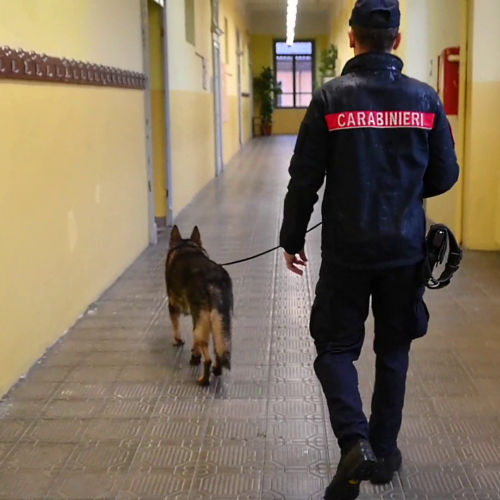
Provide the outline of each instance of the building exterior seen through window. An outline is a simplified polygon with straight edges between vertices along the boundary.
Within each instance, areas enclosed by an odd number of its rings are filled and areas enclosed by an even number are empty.
[[[277,97],[276,107],[281,108],[303,108],[308,106],[312,97],[314,82],[314,41],[296,41],[292,46],[288,46],[284,41],[276,41],[274,48],[274,61],[276,80],[281,83],[282,90],[282,94]]]

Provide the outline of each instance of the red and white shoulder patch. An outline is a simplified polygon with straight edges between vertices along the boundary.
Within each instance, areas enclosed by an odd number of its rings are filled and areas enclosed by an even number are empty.
[[[325,116],[329,131],[334,131],[357,128],[409,128],[430,130],[434,127],[435,113],[429,113],[410,111],[348,111],[339,113],[329,114]]]

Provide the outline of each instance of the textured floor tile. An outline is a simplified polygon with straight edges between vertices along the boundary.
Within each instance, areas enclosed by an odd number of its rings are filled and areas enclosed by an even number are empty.
[[[100,382],[92,383],[68,382],[64,382],[53,392],[53,399],[66,400],[79,400],[100,399],[111,396],[113,392],[114,385],[110,383],[104,383]]]
[[[19,470],[13,471],[0,469],[0,498],[5,499],[27,499],[25,498],[41,499],[45,498],[54,483],[57,472],[41,470],[36,471],[30,470]]]
[[[190,465],[195,466],[197,462],[199,454],[199,446],[193,445],[189,447],[189,443],[182,443],[178,442],[146,442],[139,447],[132,466],[133,469],[139,469],[143,470],[158,469],[160,470],[181,468]]]
[[[72,369],[71,367],[52,367],[36,365],[29,373],[29,380],[30,384],[45,383],[50,383],[63,382],[66,378],[68,374]]]
[[[0,467],[2,467],[2,463],[6,457],[15,445],[15,443],[7,443],[3,442],[5,443],[0,443]]]
[[[205,464],[228,469],[236,469],[257,471],[261,469],[264,459],[264,442],[262,439],[259,447],[255,440],[249,443],[248,441],[221,440],[216,442],[216,446],[210,447],[203,447],[200,453],[200,461]]]
[[[23,381],[14,391],[12,394],[11,400],[16,401],[32,401],[47,400],[51,398],[61,384],[60,382],[48,382],[26,383]]]
[[[265,418],[268,407],[267,401],[257,400],[247,400],[235,399],[233,400],[214,400],[211,410],[212,415],[216,417],[227,417],[233,419],[254,419]]]
[[[211,408],[212,400],[187,398],[179,399],[160,399],[154,408],[153,417],[184,418],[189,419],[196,416],[205,415],[209,413]]]
[[[148,419],[114,418],[102,419],[92,419],[88,425],[85,434],[86,441],[115,441],[119,442],[126,441],[130,441],[139,442],[145,434],[148,424]]]
[[[16,444],[9,454],[1,464],[0,470],[8,470],[15,469],[28,470],[43,469],[47,470],[60,469],[64,466],[75,448],[75,444],[51,443],[23,443]]]
[[[16,442],[25,434],[28,429],[32,424],[31,420],[24,420],[18,419],[14,420],[0,419],[0,443],[9,443]]]
[[[115,498],[118,494],[124,482],[125,478],[124,474],[105,471],[94,472],[76,471],[64,471],[56,480],[47,497],[53,499],[81,500],[82,498],[87,499],[108,499]]]
[[[240,399],[244,400],[249,399],[255,400],[256,399],[266,399],[269,391],[267,385],[262,383],[246,382],[226,382],[222,381],[215,386],[214,395],[215,399]]]
[[[126,419],[124,418],[137,419],[148,418],[152,414],[156,404],[156,399],[147,398],[143,400],[114,398],[108,401],[107,401],[100,407],[99,414],[99,418],[113,418]]]
[[[119,498],[140,499],[146,498],[149,499],[164,499],[168,496],[183,493],[188,493],[188,490],[190,481],[180,476],[174,475],[172,470],[167,470],[163,471],[155,471],[145,474],[139,471],[130,472],[126,480],[122,491]]]
[[[166,419],[161,418],[150,420],[144,435],[144,440],[157,441],[164,441],[181,440],[190,438],[203,437],[208,421],[204,418],[195,416],[191,418],[186,418],[182,417],[173,417]]]
[[[275,474],[271,477],[264,477],[264,492],[269,492],[277,495],[286,500],[290,498],[310,498],[311,495],[321,494],[326,486],[321,479],[306,472],[291,471],[283,474]]]
[[[78,443],[82,438],[89,425],[90,420],[58,419],[39,419],[34,421],[27,431],[22,437],[22,441],[32,442],[53,443]]]
[[[407,475],[401,476],[401,482],[406,495],[413,493],[424,494],[433,497],[452,495],[460,495],[470,487],[469,479],[463,470],[459,466],[451,467],[437,467],[427,467],[420,468],[413,473],[413,471]]]
[[[139,446],[138,442],[128,441],[119,442],[108,442],[104,441],[98,442],[90,442],[82,443],[75,448],[65,467],[66,471],[82,471],[89,472],[93,471],[97,472],[104,471],[115,472],[119,471],[126,472],[130,466]]]
[[[224,440],[230,440],[234,441],[241,440],[253,440],[266,438],[266,430],[267,422],[265,418],[257,419],[251,418],[243,420],[225,417],[220,417],[218,418],[210,418],[207,423],[206,432],[206,436],[217,438]]]
[[[31,419],[35,419],[41,416],[47,404],[47,400],[29,401],[21,400],[16,402],[14,397],[12,400],[6,402],[0,406],[0,417],[7,420]]]
[[[312,470],[326,459],[326,455],[324,447],[315,447],[305,443],[291,443],[283,444],[277,443],[273,445],[269,443],[266,449],[266,460],[276,466],[275,470],[279,470],[289,472],[296,470],[299,472],[304,472]]]
[[[289,419],[296,418],[301,420],[305,417],[312,417],[317,414],[321,413],[322,404],[320,400],[316,401],[308,401],[301,399],[284,398],[283,400],[271,400],[269,403],[268,415],[272,418],[285,418]]]
[[[270,421],[268,425],[267,436],[270,439],[284,443],[293,442],[300,442],[311,441],[316,438],[323,437],[324,435],[324,424],[295,419],[293,420],[286,420],[276,419]]]
[[[64,419],[89,419],[96,415],[96,414],[103,405],[103,400],[95,399],[89,399],[85,400],[70,401],[62,400],[54,400],[48,403],[46,407],[44,408],[42,416],[45,418]]]
[[[193,485],[194,490],[210,495],[213,498],[224,500],[239,498],[250,498],[253,496],[258,495],[260,491],[261,479],[259,475],[253,475],[246,473],[242,473],[238,471],[228,471],[220,468],[214,472],[199,479],[195,478]]]

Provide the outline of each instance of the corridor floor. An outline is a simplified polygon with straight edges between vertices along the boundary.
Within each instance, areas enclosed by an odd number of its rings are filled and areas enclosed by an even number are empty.
[[[0,406],[0,499],[5,499],[286,500],[321,499],[339,457],[329,426],[325,405],[312,368],[314,350],[306,328],[319,262],[319,229],[308,236],[309,271],[303,279],[287,273],[279,251],[229,269],[234,281],[236,319],[233,336],[233,369],[206,389],[196,386],[197,370],[189,366],[191,332],[187,318],[183,323],[187,344],[181,349],[171,346],[172,330],[168,319],[163,278],[166,234],[156,247],[150,247],[8,396]],[[414,344],[403,428],[400,443],[405,459],[403,470],[390,486],[381,488],[363,484],[361,499],[409,500],[500,499],[500,255],[467,252],[463,266],[448,289],[426,294],[433,321],[429,335]],[[211,257],[222,263],[257,253],[276,244],[287,177],[287,167],[294,142],[292,136],[255,140],[232,162],[222,179],[212,182],[177,219],[182,232],[188,234],[196,223]],[[358,364],[362,394],[368,406],[373,376],[372,336],[369,323],[364,353]],[[319,220],[316,212],[311,223]]]

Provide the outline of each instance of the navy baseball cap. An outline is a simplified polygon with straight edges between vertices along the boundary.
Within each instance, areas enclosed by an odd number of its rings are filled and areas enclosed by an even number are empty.
[[[362,28],[375,29],[383,29],[398,28],[400,25],[401,14],[399,4],[399,0],[357,0],[352,12],[349,24],[351,26],[358,26]],[[375,16],[372,14],[381,14]]]

